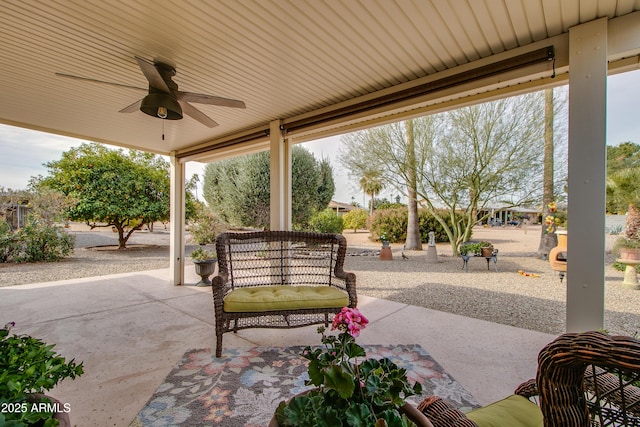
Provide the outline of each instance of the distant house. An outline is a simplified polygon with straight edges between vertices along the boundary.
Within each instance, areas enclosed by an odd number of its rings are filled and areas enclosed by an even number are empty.
[[[537,222],[542,213],[540,209],[521,207],[512,207],[496,206],[494,207],[486,207],[479,213],[479,217],[483,217],[488,214],[489,214],[488,218],[484,222],[493,225],[518,225],[526,219],[528,223],[533,224]]]
[[[340,216],[347,212],[351,211],[352,210],[357,209],[357,207],[350,204],[343,203],[332,200],[331,200],[328,206],[330,208],[335,211],[338,216]]]

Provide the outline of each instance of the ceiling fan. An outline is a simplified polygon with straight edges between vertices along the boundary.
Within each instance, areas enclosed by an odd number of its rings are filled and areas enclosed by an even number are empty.
[[[138,87],[130,85],[61,73],[55,73],[55,75],[74,79],[123,87],[146,91],[149,93],[143,98],[124,108],[119,112],[130,113],[139,110],[153,117],[170,120],[179,120],[183,118],[183,113],[191,117],[206,126],[213,127],[219,125],[214,120],[190,104],[189,102],[235,108],[247,108],[243,101],[196,93],[179,91],[177,85],[171,78],[176,75],[175,67],[159,60],[151,61],[136,56],[135,58],[139,66],[149,83],[148,89]]]

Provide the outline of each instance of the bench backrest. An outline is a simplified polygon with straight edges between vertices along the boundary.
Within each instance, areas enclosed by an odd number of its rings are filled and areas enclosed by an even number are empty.
[[[342,272],[346,250],[346,240],[341,234],[283,231],[260,231],[258,232],[226,232],[219,235],[216,240],[216,248],[220,275],[227,277],[227,284],[232,288],[277,285],[337,286],[344,289],[345,280],[335,276]]]

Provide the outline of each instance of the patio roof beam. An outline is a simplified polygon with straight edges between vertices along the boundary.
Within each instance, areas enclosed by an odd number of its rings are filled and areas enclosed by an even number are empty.
[[[555,49],[553,45],[465,71],[388,94],[381,95],[375,98],[366,100],[360,103],[349,105],[321,114],[286,123],[284,131],[289,132],[303,129],[308,127],[349,117],[362,113],[414,99],[443,90],[466,84],[511,71],[530,66],[555,60]]]

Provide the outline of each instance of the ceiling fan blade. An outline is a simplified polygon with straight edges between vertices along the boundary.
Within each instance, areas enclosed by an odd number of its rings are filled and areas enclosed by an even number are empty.
[[[142,58],[135,56],[135,58],[140,68],[145,76],[149,82],[150,86],[156,89],[163,91],[167,93],[171,93],[171,91],[167,84],[162,77],[155,65]]]
[[[191,105],[187,102],[183,101],[179,101],[181,108],[182,106],[183,113],[188,115],[202,124],[206,126],[211,128],[219,125],[213,120],[201,111]]]
[[[142,100],[138,100],[132,104],[120,110],[119,112],[124,113],[130,113],[134,112],[139,111]]]
[[[55,74],[56,76],[68,78],[96,83],[105,84],[114,86],[123,87],[144,91],[148,91],[148,88],[142,88],[135,86],[124,84],[106,81],[90,78],[61,73],[56,72]]]
[[[188,102],[192,102],[204,104],[221,106],[225,107],[240,108],[247,108],[243,101],[219,97],[210,95],[187,92],[178,91],[177,94],[178,100]]]

